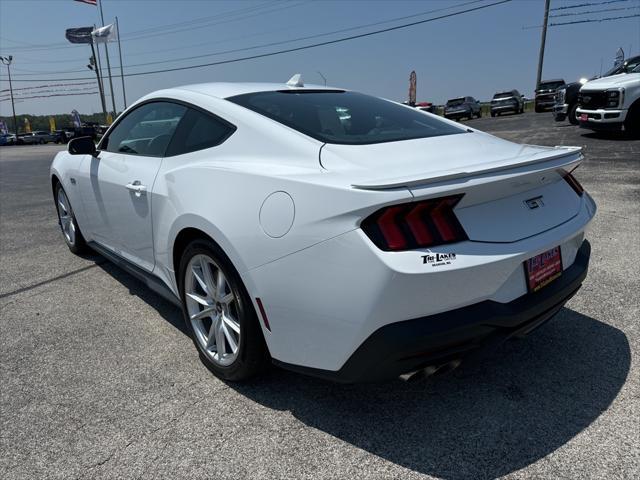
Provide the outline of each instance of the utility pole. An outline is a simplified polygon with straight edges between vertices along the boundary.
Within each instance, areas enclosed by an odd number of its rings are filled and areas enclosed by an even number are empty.
[[[93,41],[93,37],[90,44],[92,53],[92,57],[90,60],[90,64],[86,67],[95,71],[98,84],[99,92],[105,123],[107,119],[107,114],[102,82],[100,76],[99,65],[96,59],[96,54]]]
[[[319,71],[317,71],[317,72],[323,80],[324,82],[324,86],[328,85],[327,84],[327,81],[325,76]]]
[[[12,62],[13,57],[10,55],[6,57],[0,57],[0,61],[7,66],[11,100],[13,116],[14,124],[14,132],[16,136],[18,135],[18,131],[16,115],[15,110],[13,93],[12,88],[12,84],[10,72],[10,66]],[[15,140],[17,141],[17,136]]]
[[[127,109],[127,104],[125,87],[125,83],[123,69],[122,54],[121,50],[120,33],[118,18],[116,15],[115,19],[118,44],[119,58],[121,74],[122,89],[123,93],[123,97],[124,109]]]
[[[115,96],[113,87],[109,56],[107,42],[104,43],[105,49],[107,65],[111,95],[114,119],[117,114],[115,102]],[[104,19],[102,7],[102,2],[98,1],[99,6],[100,8],[100,12],[102,25],[104,28]],[[99,49],[99,44],[98,47]]]
[[[550,4],[550,0],[545,0],[545,4],[544,19],[542,27],[541,42],[539,54],[539,58],[536,85],[535,87],[537,91],[542,79],[542,73],[544,56],[547,28]]]

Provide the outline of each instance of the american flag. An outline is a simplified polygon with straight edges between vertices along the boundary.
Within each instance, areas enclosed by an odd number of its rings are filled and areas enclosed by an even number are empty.
[[[97,6],[97,0],[75,0],[75,1],[88,4],[91,5]]]

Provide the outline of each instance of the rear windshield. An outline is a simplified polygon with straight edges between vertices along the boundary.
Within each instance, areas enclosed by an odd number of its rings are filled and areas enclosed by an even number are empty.
[[[254,111],[325,143],[362,145],[464,133],[465,130],[424,113],[383,99],[354,92],[334,91],[271,91],[239,95],[226,99]]]
[[[509,92],[501,92],[497,93],[492,97],[495,99],[512,97],[515,94],[511,91],[507,91]]]
[[[461,105],[466,102],[464,97],[461,98],[451,99],[447,101],[446,106],[454,106]]]

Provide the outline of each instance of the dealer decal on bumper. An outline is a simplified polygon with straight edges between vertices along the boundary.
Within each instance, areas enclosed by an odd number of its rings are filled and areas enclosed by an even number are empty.
[[[437,253],[433,254],[422,255],[423,264],[431,264],[432,267],[447,265],[451,265],[456,259],[456,253]]]

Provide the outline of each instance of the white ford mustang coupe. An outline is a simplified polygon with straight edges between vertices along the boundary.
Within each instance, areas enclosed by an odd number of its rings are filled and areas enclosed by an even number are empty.
[[[97,146],[88,138],[76,138],[53,160],[50,175],[61,228],[69,249],[77,254],[89,246],[145,282],[150,288],[182,307],[187,326],[204,363],[219,377],[229,380],[245,380],[273,362],[285,368],[341,382],[377,381],[396,377],[415,378],[456,366],[461,360],[513,336],[523,336],[550,319],[580,287],[586,275],[591,250],[584,231],[596,212],[595,204],[571,173],[584,160],[579,148],[520,145],[394,102],[342,89],[303,85],[298,75],[286,84],[210,83],[157,91],[137,101],[116,120]]]

